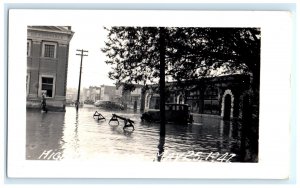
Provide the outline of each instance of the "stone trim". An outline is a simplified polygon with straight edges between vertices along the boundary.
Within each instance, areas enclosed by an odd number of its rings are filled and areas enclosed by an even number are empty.
[[[176,98],[176,103],[179,104],[184,104],[185,103],[184,99],[184,95],[183,94],[179,94]],[[183,97],[183,101],[180,101],[180,97]]]
[[[27,40],[28,47],[27,50],[27,57],[31,57],[31,52],[32,44],[32,40],[28,39]]]
[[[59,100],[63,101],[67,99],[65,98],[67,97],[63,96],[56,95],[55,98],[55,100]]]
[[[149,109],[150,104],[151,94],[147,93],[145,95],[145,109]]]
[[[30,72],[27,72],[26,77],[26,96],[27,98],[29,94],[30,82]]]
[[[222,97],[222,101],[221,112],[221,116],[224,117],[225,100],[225,98],[227,94],[231,96],[231,107],[230,114],[230,118],[233,118],[234,100],[234,96],[231,90],[229,89],[225,90],[225,91]]]
[[[57,56],[57,44],[58,43],[54,42],[43,41],[42,44],[42,56],[41,57],[46,58],[50,58],[53,59],[51,58],[55,59]],[[54,57],[45,57],[45,45],[54,45]]]

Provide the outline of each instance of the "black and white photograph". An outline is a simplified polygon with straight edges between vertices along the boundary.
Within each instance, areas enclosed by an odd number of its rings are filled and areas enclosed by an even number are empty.
[[[70,26],[28,26],[27,35],[27,46],[26,155],[26,160],[60,160],[77,159],[86,160],[104,157],[108,157],[114,160],[133,160],[167,162],[179,161],[198,162],[258,162],[259,118],[260,39],[261,41],[260,28],[156,27],[99,27],[99,33],[94,32],[95,36],[104,34],[103,41],[89,41],[92,46],[70,52],[70,46],[78,32]],[[96,50],[103,59],[90,58]],[[69,72],[79,72],[79,76],[68,77]],[[77,40],[85,40],[86,36],[78,34]],[[110,71],[105,71],[101,66],[108,66]],[[93,50],[96,45],[104,47]],[[79,85],[74,87],[68,87],[74,83]],[[73,64],[80,65],[79,67],[68,65]],[[112,82],[105,82],[109,78]],[[80,82],[85,79],[84,85]],[[104,78],[100,80],[98,75]]]
[[[278,100],[278,95],[285,99],[289,94],[289,67],[290,39],[285,33],[289,32],[289,15],[283,12],[229,12],[141,11],[60,11],[42,10],[28,11],[11,11],[10,38],[9,111],[10,126],[8,132],[8,159],[9,175],[13,177],[24,177],[145,178],[267,178],[283,179],[288,176],[289,105],[282,100]],[[28,20],[19,25],[18,17]],[[17,119],[15,112],[21,110]],[[15,56],[16,52],[25,54]],[[277,23],[269,22],[275,19]]]

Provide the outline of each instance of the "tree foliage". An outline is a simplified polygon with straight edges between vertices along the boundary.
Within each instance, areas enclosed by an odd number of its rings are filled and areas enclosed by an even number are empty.
[[[210,28],[188,27],[169,27],[165,29],[166,53],[165,54],[166,64],[166,76],[171,79],[179,82],[187,80],[191,80],[209,76],[215,76],[224,74],[241,73],[249,73],[253,75],[255,86],[259,86],[260,56],[260,29],[256,28]],[[108,29],[108,37],[105,46],[102,50],[107,56],[106,63],[112,65],[112,70],[109,74],[109,77],[117,82],[117,84],[123,83],[130,84],[138,84],[157,83],[159,76],[159,28],[155,27],[112,27]]]

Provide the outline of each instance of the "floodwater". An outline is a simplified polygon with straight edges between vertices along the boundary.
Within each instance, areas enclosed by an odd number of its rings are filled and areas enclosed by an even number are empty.
[[[160,137],[160,123],[145,123],[140,121],[141,114],[130,111],[107,111],[92,106],[80,108],[77,113],[75,107],[66,107],[66,112],[54,112],[42,113],[39,111],[27,110],[26,145],[26,160],[74,160],[129,161],[157,161],[166,162],[170,161],[217,162],[243,162],[240,157],[241,149],[241,125],[212,118],[194,117],[196,123],[187,125],[166,124],[166,137]],[[109,123],[113,113],[133,120],[135,129],[129,128],[123,129],[123,121]],[[107,120],[98,120],[93,118],[93,114],[97,109]]]

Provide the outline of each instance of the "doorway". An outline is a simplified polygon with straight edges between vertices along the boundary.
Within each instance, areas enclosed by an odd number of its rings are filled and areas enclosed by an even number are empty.
[[[231,116],[231,97],[228,93],[225,97],[224,108],[224,114],[223,119],[226,120],[230,120]]]

